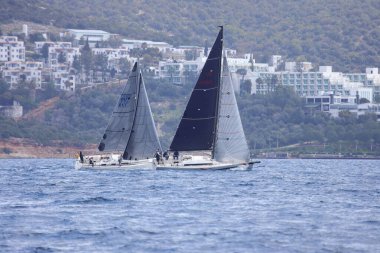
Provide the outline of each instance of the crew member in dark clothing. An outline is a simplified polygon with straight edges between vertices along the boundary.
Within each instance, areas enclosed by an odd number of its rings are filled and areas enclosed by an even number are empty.
[[[160,158],[161,156],[159,150],[157,150],[157,153],[156,151],[155,156],[155,157],[158,165],[160,162]]]
[[[163,153],[163,157],[167,160],[169,159],[169,155],[168,151],[166,151]]]
[[[179,154],[179,152],[178,151],[174,151],[173,158],[174,160],[178,160]]]
[[[92,156],[89,160],[89,164],[93,166],[91,167],[94,167],[94,164]]]
[[[80,151],[79,154],[80,162],[83,163],[84,161],[84,159],[82,151]]]

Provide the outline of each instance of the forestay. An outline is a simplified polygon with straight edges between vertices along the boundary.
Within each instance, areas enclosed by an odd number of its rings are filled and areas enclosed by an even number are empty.
[[[223,59],[223,67],[221,85],[221,90],[219,96],[219,115],[216,140],[214,151],[214,159],[221,162],[245,162],[249,161],[250,155],[241,120],[234,92],[231,75],[228,66],[226,56]]]

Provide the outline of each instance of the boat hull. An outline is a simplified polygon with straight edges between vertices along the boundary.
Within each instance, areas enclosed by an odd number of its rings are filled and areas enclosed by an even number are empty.
[[[252,170],[253,165],[258,162],[238,163],[224,163],[215,161],[211,159],[203,158],[199,159],[199,157],[193,156],[189,156],[191,161],[178,161],[172,160],[170,161],[166,161],[162,164],[158,164],[156,167],[157,170]]]
[[[123,170],[132,170],[136,169],[141,170],[154,170],[155,166],[153,162],[153,159],[146,159],[144,160],[137,160],[129,162],[123,162],[120,164],[114,162],[108,163],[91,164],[89,163],[81,163],[78,159],[75,163],[75,168],[78,169],[86,169],[91,170],[95,169],[106,170],[120,169]]]

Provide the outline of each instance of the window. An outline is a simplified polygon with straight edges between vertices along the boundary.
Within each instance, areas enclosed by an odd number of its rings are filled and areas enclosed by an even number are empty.
[[[330,103],[329,102],[330,99],[326,97],[324,98],[322,98],[322,102],[326,103]]]

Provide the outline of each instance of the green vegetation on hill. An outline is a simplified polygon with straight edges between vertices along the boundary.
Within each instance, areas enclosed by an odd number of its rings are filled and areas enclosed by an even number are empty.
[[[375,115],[366,115],[358,118],[354,115],[347,112],[342,112],[339,118],[332,118],[328,114],[308,108],[304,107],[304,100],[295,94],[294,91],[284,87],[279,87],[276,91],[267,95],[256,95],[243,97],[239,101],[239,105],[242,119],[246,134],[251,148],[260,149],[268,149],[303,143],[316,143],[321,145],[330,144],[344,143],[345,149],[355,153],[358,144],[365,145],[368,151],[370,144],[375,144],[380,147],[380,122],[377,122]],[[338,150],[335,144],[333,152]],[[380,153],[380,149],[376,152]]]
[[[337,152],[337,148],[346,152],[365,152],[370,153],[370,145],[379,155],[380,147],[380,125],[372,114],[358,118],[348,113],[342,113],[341,117],[337,119],[332,118],[322,112],[314,111],[304,107],[304,101],[291,90],[280,86],[275,92],[267,95],[255,95],[238,97],[238,101],[244,128],[251,149],[255,151],[282,148],[296,144],[313,143],[327,148],[319,151],[328,152]],[[77,94],[69,97],[62,96],[59,102],[52,108],[46,111],[42,118],[15,121],[3,118],[0,119],[0,138],[18,137],[29,138],[43,144],[82,145],[88,143],[97,143],[107,124],[122,87],[118,85],[84,90]],[[175,86],[152,79],[146,78],[145,82],[150,99],[152,109],[164,149],[168,147],[175,132],[191,91],[192,85],[181,87]]]
[[[130,38],[142,39],[161,40],[178,45],[186,44],[203,46],[208,39],[210,45],[217,31],[217,26],[223,24],[226,28],[226,46],[238,49],[242,52],[252,52],[255,58],[262,61],[272,54],[280,54],[285,56],[289,59],[307,60],[320,65],[333,65],[335,70],[346,71],[363,71],[366,66],[377,66],[380,61],[380,1],[376,0],[293,0],[289,1],[271,0],[242,0],[237,2],[228,0],[205,1],[193,0],[184,1],[146,0],[134,0],[130,1],[114,0],[84,0],[80,1],[72,0],[37,0],[33,1],[21,0],[2,1],[0,8],[0,23],[10,22],[14,20],[24,20],[66,28],[95,29],[100,29],[124,35]]]

